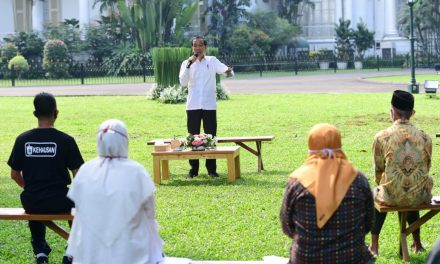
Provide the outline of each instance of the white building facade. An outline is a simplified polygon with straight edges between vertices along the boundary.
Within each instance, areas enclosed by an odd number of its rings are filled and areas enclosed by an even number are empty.
[[[410,47],[408,38],[399,34],[397,20],[399,11],[406,2],[405,0],[311,0],[314,4],[314,8],[304,6],[300,19],[303,32],[301,36],[309,42],[309,50],[334,49],[335,43],[335,26],[339,21],[340,18],[351,21],[351,27],[356,29],[356,24],[362,20],[366,25],[368,29],[375,32],[375,47],[367,51],[366,55],[380,55],[378,56],[389,58],[397,54],[406,54],[410,51]],[[250,10],[276,8],[276,1],[265,3],[259,0],[253,0]]]
[[[352,21],[351,25],[354,29],[357,23],[362,20],[367,26],[369,30],[375,32],[375,47],[366,52],[366,56],[378,55],[382,57],[390,58],[397,54],[406,54],[410,51],[409,41],[406,37],[399,35],[397,17],[402,5],[406,4],[406,0],[311,0],[316,8],[305,7],[301,13],[300,21],[303,31],[302,37],[307,40],[310,50],[318,50],[323,48],[331,50],[335,48],[334,29],[340,18]],[[99,5],[93,7],[94,0],[0,0],[0,39],[9,34],[22,31],[41,31],[46,24],[56,24],[65,20],[75,18],[79,20],[81,26],[94,22],[100,18]],[[259,9],[267,10],[269,9],[276,10],[278,0],[271,0],[267,2],[260,0],[251,0],[250,12]],[[201,25],[209,22],[209,17],[205,19],[200,17],[203,13],[198,9],[197,25],[200,31],[206,30],[206,25]],[[201,0],[199,9],[204,9],[210,5],[211,0]],[[203,19],[204,23],[199,23]]]
[[[67,19],[75,18],[79,20],[81,25],[86,25],[100,18],[100,15],[98,7],[93,8],[93,0],[0,0],[0,16],[1,20],[0,27],[0,38],[16,32],[22,32],[39,31],[43,30],[44,26],[48,24],[57,24]]]

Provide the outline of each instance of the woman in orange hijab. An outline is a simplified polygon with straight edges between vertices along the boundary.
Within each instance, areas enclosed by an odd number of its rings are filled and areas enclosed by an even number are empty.
[[[283,230],[285,234],[293,239],[289,264],[304,263],[372,263],[372,256],[364,242],[365,236],[371,229],[374,211],[372,194],[367,178],[348,161],[342,149],[341,136],[337,128],[329,124],[317,124],[310,131],[308,137],[309,154],[304,164],[290,175],[285,192],[280,216]]]

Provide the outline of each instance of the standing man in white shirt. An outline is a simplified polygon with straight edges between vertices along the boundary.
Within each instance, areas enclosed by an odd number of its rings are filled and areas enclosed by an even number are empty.
[[[191,41],[192,45],[193,55],[186,60],[182,62],[179,75],[180,84],[185,87],[188,87],[188,92],[186,108],[187,114],[187,125],[188,133],[193,134],[199,134],[202,120],[204,133],[210,134],[216,137],[217,128],[216,107],[217,109],[216,98],[216,74],[224,74],[228,77],[233,76],[233,69],[220,62],[215,56],[205,56],[207,45],[206,40],[200,36],[196,36]],[[218,177],[216,170],[216,159],[207,159],[206,166],[209,176],[214,177]],[[189,160],[191,167],[188,175],[190,178],[198,176],[199,164],[199,160]]]

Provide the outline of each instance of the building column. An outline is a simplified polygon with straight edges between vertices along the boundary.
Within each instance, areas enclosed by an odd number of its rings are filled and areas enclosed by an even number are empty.
[[[385,2],[385,30],[384,34],[385,39],[388,38],[394,38],[399,37],[397,29],[397,25],[396,20],[397,19],[396,14],[396,4],[395,0],[388,0],[386,1]]]
[[[36,32],[42,31],[44,28],[44,1],[42,0],[34,0],[32,6],[32,30]]]
[[[353,25],[354,21],[353,22],[352,11],[352,0],[344,0],[343,5],[344,3],[343,9],[344,7],[344,20],[349,20],[353,23],[350,25]],[[360,0],[356,0],[358,1]]]
[[[335,11],[335,21],[336,19],[335,23],[337,24],[339,23],[339,19],[343,17],[343,3],[342,1],[344,0],[336,0]]]
[[[79,0],[79,23],[81,27],[85,27],[84,26],[89,24],[90,22],[90,16],[89,12],[90,8],[89,4],[89,0]]]
[[[356,8],[353,10],[354,14],[353,18],[352,23],[353,28],[356,28],[357,23],[358,23],[362,20],[364,23],[368,25],[368,20],[367,13],[369,9],[371,13],[372,8],[368,8],[367,5],[367,0],[362,0],[358,2],[356,2]]]

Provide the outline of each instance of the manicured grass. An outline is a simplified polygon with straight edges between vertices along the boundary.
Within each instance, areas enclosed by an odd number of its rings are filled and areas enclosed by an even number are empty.
[[[407,75],[402,75],[390,76],[380,77],[368,78],[368,80],[376,81],[381,82],[402,83],[409,83],[411,79],[411,75],[409,74]],[[436,80],[440,81],[440,75],[438,74],[417,74],[417,71],[416,74],[416,79],[417,83],[422,84],[427,80]]]
[[[232,184],[226,182],[226,160],[218,160],[219,179],[208,178],[202,162],[199,177],[192,179],[185,178],[189,168],[187,161],[170,161],[171,180],[157,187],[157,218],[160,225],[160,234],[165,242],[164,250],[167,255],[196,259],[239,260],[261,260],[264,255],[288,256],[290,241],[281,231],[279,220],[279,210],[287,175],[303,163],[307,154],[307,133],[311,126],[319,122],[329,122],[338,126],[343,136],[343,148],[349,159],[369,177],[370,183],[374,186],[372,164],[371,143],[376,132],[391,125],[389,114],[390,94],[281,94],[259,95],[231,95],[231,100],[218,102],[218,136],[275,135],[275,141],[263,144],[263,159],[266,170],[257,175],[256,158],[245,150],[241,150],[241,165],[242,177]],[[163,105],[140,96],[104,97],[58,97],[59,119],[55,126],[75,137],[86,160],[95,157],[95,138],[98,125],[106,119],[115,118],[123,120],[129,128],[130,146],[129,155],[152,171],[151,146],[147,146],[147,140],[186,134],[186,117],[184,105]],[[4,163],[0,167],[0,207],[21,207],[19,199],[20,189],[9,177],[9,168],[6,163],[16,136],[20,133],[35,126],[31,97],[0,97],[0,111],[2,115],[0,145],[0,160]],[[29,239],[30,235],[25,221],[0,221],[0,263],[30,263],[34,261]],[[421,95],[416,95],[416,113],[413,122],[430,135],[440,132],[439,100],[429,99]],[[397,215],[392,213],[386,220],[380,239],[380,256],[376,263],[401,263],[398,254],[398,228]],[[436,217],[422,227],[422,240],[428,252],[439,235],[440,217]],[[433,138],[432,176],[435,182],[434,194],[439,195],[440,139]],[[66,243],[48,230],[48,240],[53,249],[51,259],[53,263],[60,262]],[[411,254],[412,263],[424,263],[427,253]]]

